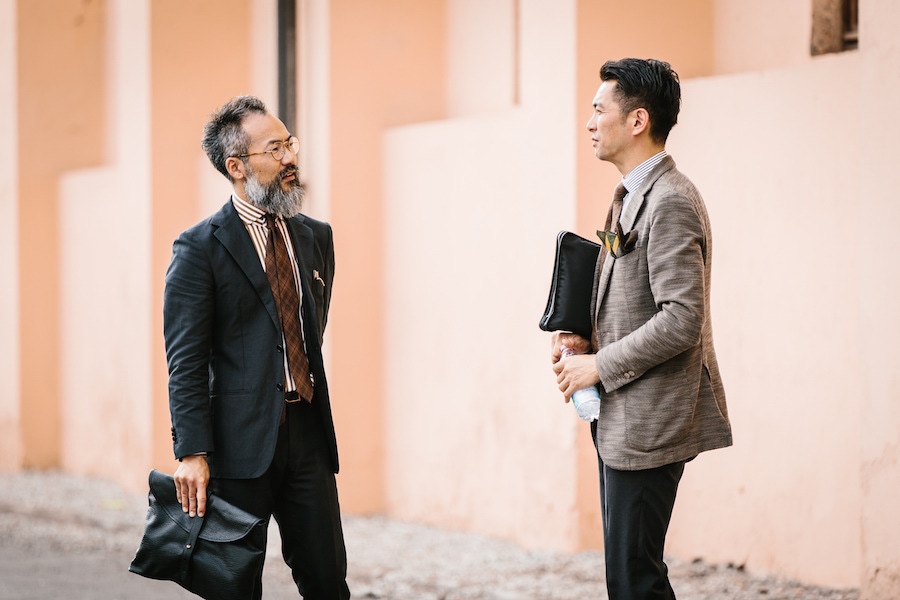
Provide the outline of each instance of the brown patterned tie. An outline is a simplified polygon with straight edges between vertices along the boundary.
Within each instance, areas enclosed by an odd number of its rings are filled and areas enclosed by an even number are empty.
[[[300,397],[308,402],[312,401],[314,388],[311,379],[308,358],[304,349],[299,312],[300,308],[299,297],[291,263],[282,233],[276,225],[275,216],[268,213],[265,217],[269,233],[267,241],[265,263],[266,275],[272,289],[279,315],[286,347],[288,366]]]
[[[605,226],[605,231],[612,231],[619,221],[623,206],[623,201],[628,192],[626,188],[620,183],[614,193],[614,197],[608,212],[607,219]],[[599,315],[599,296],[603,293],[595,287],[593,291],[591,302],[592,311],[594,316],[593,320],[592,335],[592,349],[595,353],[599,347],[599,333],[597,330],[597,319]],[[598,256],[594,284],[596,286],[600,278],[605,260],[608,252],[605,246],[602,245]]]
[[[620,184],[615,191],[613,200],[608,213],[605,228],[606,231],[615,231],[620,218],[623,206],[623,201],[626,194],[627,196],[627,190]],[[600,251],[597,269],[597,277],[602,272],[603,264],[608,253],[604,246]]]

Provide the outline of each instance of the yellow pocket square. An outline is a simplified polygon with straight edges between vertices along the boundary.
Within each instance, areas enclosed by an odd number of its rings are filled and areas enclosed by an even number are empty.
[[[620,225],[617,225],[617,232],[596,230],[596,232],[603,246],[613,258],[618,258],[627,254],[633,250],[637,241],[637,232],[633,230],[626,235],[623,235]]]

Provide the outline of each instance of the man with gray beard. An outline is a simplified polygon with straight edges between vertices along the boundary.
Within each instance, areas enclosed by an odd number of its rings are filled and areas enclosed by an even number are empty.
[[[331,296],[334,267],[333,237],[330,225],[299,213],[304,195],[296,163],[300,143],[257,97],[240,96],[223,105],[206,123],[202,145],[213,165],[233,184],[233,193],[220,211],[182,233],[175,241],[164,293],[164,330],[169,376],[169,398],[175,458],[181,461],[174,475],[177,498],[190,516],[204,515],[209,492],[267,521],[274,515],[282,537],[282,553],[305,600],[341,600],[351,597],[346,581],[346,558],[335,479],[338,468],[337,446],[321,349]],[[262,573],[258,573],[253,599],[262,598]]]

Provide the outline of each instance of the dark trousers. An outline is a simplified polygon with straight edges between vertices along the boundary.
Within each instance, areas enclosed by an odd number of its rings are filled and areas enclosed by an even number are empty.
[[[653,469],[633,471],[619,471],[606,466],[598,454],[601,502],[608,596],[610,600],[676,600],[668,578],[668,570],[663,558],[665,539],[672,514],[678,486],[684,470],[685,461],[678,462]]]
[[[249,512],[268,521],[270,516],[274,516],[278,524],[282,540],[282,555],[304,600],[344,600],[350,598],[346,577],[347,562],[342,530],[336,485],[320,420],[315,407],[305,401],[286,405],[286,418],[280,428],[273,462],[264,475],[256,479],[212,479],[211,489],[214,493]],[[255,600],[262,597],[261,575]]]

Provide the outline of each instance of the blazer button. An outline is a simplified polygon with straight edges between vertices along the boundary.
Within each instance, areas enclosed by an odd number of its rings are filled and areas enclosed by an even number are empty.
[[[276,385],[276,389],[281,392],[282,390],[283,392],[284,388],[283,384],[279,383]]]
[[[279,353],[283,353],[283,347],[281,345],[277,345],[276,348]]]

